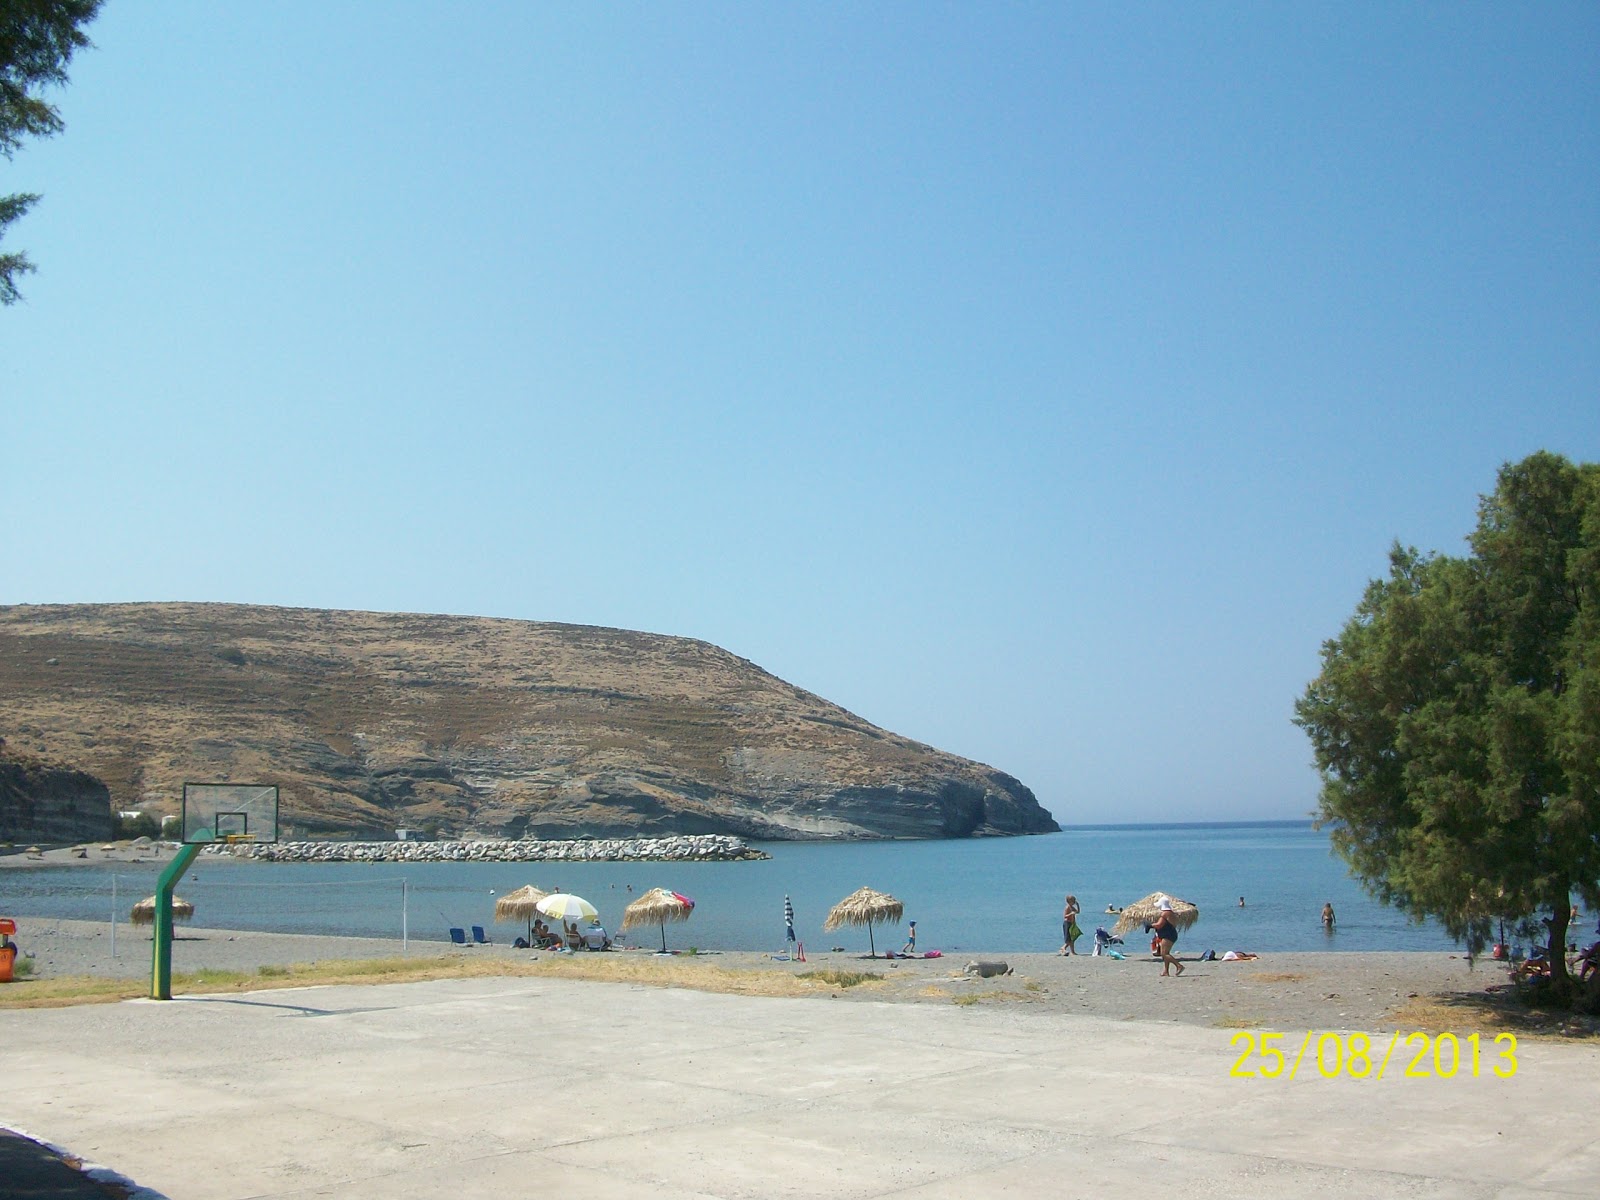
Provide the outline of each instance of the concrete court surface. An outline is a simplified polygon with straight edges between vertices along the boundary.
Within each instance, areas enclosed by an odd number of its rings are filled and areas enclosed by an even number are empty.
[[[325,987],[0,1014],[7,1067],[0,1122],[61,1145],[174,1199],[335,1196],[352,1200],[530,1195],[586,1198],[890,1197],[912,1200],[998,1196],[1501,1197],[1596,1195],[1600,1158],[1592,1123],[1600,1105],[1600,1047],[1521,1039],[1515,1078],[1494,1078],[1486,1052],[1479,1077],[1406,1079],[1392,1061],[1383,1080],[1324,1079],[1304,1061],[1295,1080],[1230,1078],[1232,1030],[1026,1012],[1020,1008],[759,998],[564,980],[460,979],[374,987]]]

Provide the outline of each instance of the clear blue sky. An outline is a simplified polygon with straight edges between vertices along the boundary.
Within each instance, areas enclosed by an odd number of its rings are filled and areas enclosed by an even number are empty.
[[[1457,553],[1499,465],[1539,449],[1600,460],[1600,7],[1573,5],[600,5],[109,2],[58,101],[69,129],[0,163],[0,190],[45,193],[5,242],[36,260],[24,304],[0,311],[0,603],[179,599],[474,614],[609,625],[709,639],[888,728],[1017,774],[1063,822],[1299,817],[1313,807],[1317,782],[1290,710],[1394,540]]]

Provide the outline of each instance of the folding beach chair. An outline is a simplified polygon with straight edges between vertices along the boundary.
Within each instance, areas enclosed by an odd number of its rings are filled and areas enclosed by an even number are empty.
[[[459,945],[469,945],[464,928],[458,927],[453,927],[449,929],[449,933],[452,943]]]
[[[486,936],[483,926],[472,926],[471,930],[474,943],[480,945],[490,944],[490,940]]]
[[[1103,927],[1097,927],[1094,934],[1094,948],[1092,953],[1097,956],[1109,954],[1113,945],[1123,945],[1123,939],[1110,933]],[[1122,957],[1119,951],[1115,956]]]

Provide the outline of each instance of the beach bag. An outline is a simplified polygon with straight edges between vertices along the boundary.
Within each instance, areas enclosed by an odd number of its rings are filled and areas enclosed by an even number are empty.
[[[1072,941],[1082,936],[1082,930],[1074,919],[1070,926],[1068,940]]]

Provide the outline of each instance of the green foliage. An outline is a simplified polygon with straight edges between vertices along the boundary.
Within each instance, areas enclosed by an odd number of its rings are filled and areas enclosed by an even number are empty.
[[[155,817],[147,813],[142,812],[135,816],[126,818],[118,816],[113,819],[113,837],[118,840],[131,840],[140,837],[158,838],[161,834],[162,825]]]
[[[1323,647],[1321,672],[1296,705],[1296,722],[1308,733],[1323,781],[1318,819],[1330,826],[1333,844],[1368,890],[1419,919],[1430,915],[1476,950],[1487,940],[1492,922],[1546,911],[1553,942],[1564,943],[1571,892],[1600,905],[1600,467],[1541,452],[1501,470],[1495,492],[1483,498],[1468,558],[1427,555],[1395,545],[1388,578],[1371,582],[1350,623]]]
[[[82,29],[96,17],[103,0],[7,0],[0,4],[0,153],[9,161],[25,137],[50,137],[65,127],[56,108],[41,97],[41,88],[66,84],[66,68],[74,52],[90,44]],[[0,304],[9,305],[18,299],[15,277],[34,269],[24,254],[0,254]],[[31,193],[0,196],[0,235],[39,198]]]

